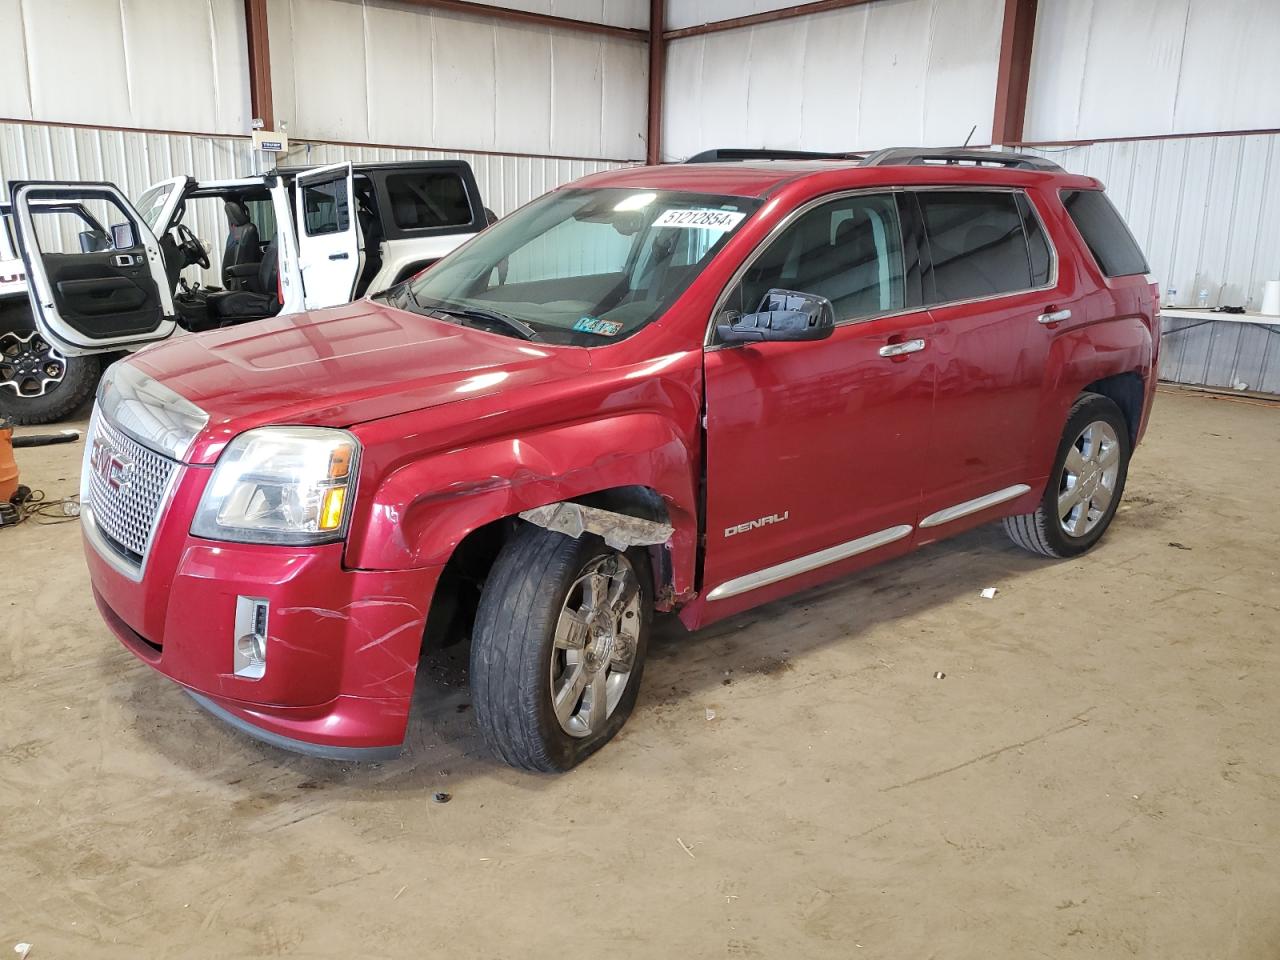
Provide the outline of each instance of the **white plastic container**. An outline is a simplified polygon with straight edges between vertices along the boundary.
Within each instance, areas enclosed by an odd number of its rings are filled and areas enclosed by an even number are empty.
[[[1269,280],[1265,282],[1260,312],[1267,315],[1280,316],[1280,280]]]

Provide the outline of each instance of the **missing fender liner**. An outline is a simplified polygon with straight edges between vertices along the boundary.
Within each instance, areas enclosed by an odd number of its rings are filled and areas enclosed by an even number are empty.
[[[668,543],[675,529],[667,524],[567,501],[563,501],[520,512],[520,518],[543,528],[559,532],[576,539],[587,533],[599,536],[612,548],[622,550],[635,546],[653,546]]]

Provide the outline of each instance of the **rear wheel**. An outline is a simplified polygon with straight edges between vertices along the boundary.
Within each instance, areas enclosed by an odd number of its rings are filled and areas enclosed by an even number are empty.
[[[0,329],[0,418],[6,418],[18,425],[33,425],[54,422],[68,417],[92,395],[101,371],[98,357],[67,357],[52,347],[39,332],[29,326],[29,311],[23,311],[27,316],[18,317],[19,310],[5,311]]]
[[[489,746],[510,765],[548,772],[568,770],[601,747],[620,730],[633,708],[638,692],[652,615],[652,581],[648,556],[643,550],[616,551],[594,537],[574,538],[533,526],[525,526],[502,548],[486,583],[476,618],[471,657],[471,683],[478,724]]]
[[[1049,557],[1064,558],[1080,555],[1101,539],[1112,519],[1122,497],[1131,450],[1128,426],[1118,406],[1110,398],[1088,393],[1082,395],[1071,408],[1050,477],[1040,504],[1034,513],[1004,518],[1004,528],[1013,541],[1027,550]]]

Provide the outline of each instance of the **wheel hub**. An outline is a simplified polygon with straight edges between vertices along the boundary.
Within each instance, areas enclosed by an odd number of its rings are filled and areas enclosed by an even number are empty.
[[[1067,451],[1059,484],[1058,512],[1062,529],[1069,536],[1080,537],[1089,533],[1100,523],[1110,508],[1119,472],[1119,439],[1114,428],[1106,421],[1095,421],[1084,428]]]
[[[65,358],[48,344],[35,332],[23,335],[11,331],[0,334],[0,388],[8,388],[24,399],[42,396],[62,381],[65,376],[66,364]]]
[[[552,706],[562,730],[575,737],[585,737],[600,731],[625,692],[633,670],[640,625],[640,594],[638,576],[623,554],[616,554],[590,560],[569,588],[556,628],[549,673]]]

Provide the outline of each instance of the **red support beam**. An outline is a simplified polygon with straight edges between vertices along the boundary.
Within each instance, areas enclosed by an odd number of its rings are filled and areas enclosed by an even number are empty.
[[[649,79],[646,162],[653,166],[662,162],[662,139],[663,105],[666,52],[666,41],[663,33],[665,25],[665,0],[650,0],[649,41]]]
[[[991,143],[1006,145],[1022,142],[1038,0],[1005,0],[1004,16],[999,59]]]
[[[607,24],[497,6],[472,0],[401,0],[411,5],[440,9],[469,14],[493,20],[545,26],[590,33],[646,43],[649,37],[649,31],[637,28],[620,27]]]
[[[663,38],[668,41],[753,26],[861,5],[876,0],[812,0],[809,2],[760,13],[672,30],[664,31]]]
[[[244,0],[245,12],[252,116],[262,120],[266,129],[273,130],[275,125],[273,103],[266,0]]]

